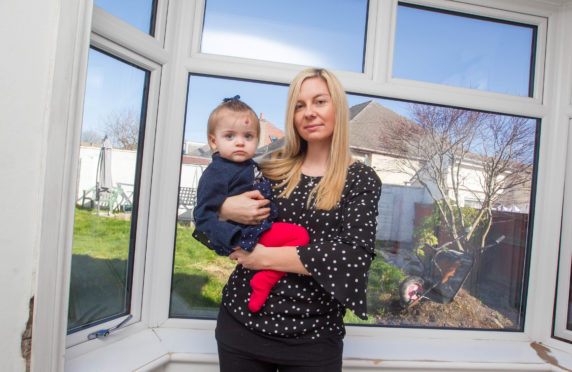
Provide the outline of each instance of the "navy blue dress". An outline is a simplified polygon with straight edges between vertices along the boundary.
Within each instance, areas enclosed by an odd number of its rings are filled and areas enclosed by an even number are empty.
[[[233,162],[223,158],[216,153],[212,157],[212,162],[204,171],[199,181],[197,192],[197,204],[194,209],[195,229],[193,236],[219,255],[227,256],[232,253],[232,248],[239,246],[246,251],[252,251],[262,233],[272,227],[272,222],[278,215],[276,207],[271,201],[270,205],[271,211],[270,216],[258,225],[245,225],[229,221],[220,221],[218,217],[218,211],[221,205],[227,197],[236,195],[256,189],[267,199],[272,199],[272,193],[270,181],[262,175],[256,162],[251,159],[244,162]]]

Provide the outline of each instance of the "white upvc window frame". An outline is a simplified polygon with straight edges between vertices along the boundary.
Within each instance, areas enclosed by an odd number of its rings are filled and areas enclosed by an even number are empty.
[[[161,81],[161,65],[151,61],[133,52],[116,44],[111,43],[106,39],[95,33],[91,34],[91,46],[96,49],[109,54],[122,61],[138,67],[146,71],[149,75],[149,83],[148,96],[145,100],[146,105],[145,129],[143,147],[143,153],[139,183],[139,188],[137,224],[133,262],[133,271],[131,287],[130,313],[106,322],[69,334],[66,340],[66,348],[85,342],[89,334],[100,329],[109,329],[126,319],[128,314],[132,316],[125,326],[140,322],[143,294],[143,286],[144,280],[146,247],[148,220],[148,206],[150,202],[150,189],[152,165],[152,157],[155,141],[157,110],[159,88]]]
[[[554,332],[555,337],[572,340],[572,330],[567,329],[569,310],[570,293],[572,257],[572,226],[572,155],[571,147],[572,145],[572,137],[568,138],[567,164],[563,205],[562,226],[561,233],[558,278],[558,285],[556,295],[555,311]],[[568,121],[572,126],[572,117]]]
[[[505,21],[529,25],[536,26],[537,30],[536,36],[537,40],[536,44],[533,88],[533,97],[528,97],[516,96],[486,91],[477,91],[484,93],[479,95],[489,109],[495,106],[500,108],[492,111],[503,112],[502,105],[495,105],[493,101],[503,101],[511,97],[522,103],[531,101],[535,104],[541,104],[543,95],[544,71],[547,31],[547,17],[536,16],[508,11],[502,9],[502,4],[497,8],[488,8],[481,6],[459,2],[455,2],[440,0],[402,0],[399,2],[425,7],[461,13],[470,16],[485,17],[493,19],[501,19]],[[439,85],[434,83],[422,82],[418,82],[405,79],[395,78],[391,77],[393,57],[394,39],[392,37],[391,51],[389,57],[388,81],[394,83],[398,86],[412,84],[425,86],[427,90],[439,89]],[[455,87],[451,87],[452,91],[464,90],[475,91],[474,89]],[[448,97],[449,99],[454,98],[456,92],[451,92],[452,97]],[[396,6],[393,13],[397,12]],[[478,107],[471,106],[473,109]],[[396,14],[393,15],[395,20]],[[424,101],[428,101],[425,97]],[[522,110],[520,115],[523,115]]]
[[[78,22],[62,21],[62,31],[73,31],[71,36],[60,35],[63,52],[61,59],[70,58],[74,68],[67,71],[59,67],[56,73],[70,78],[55,82],[52,121],[65,118],[52,135],[62,146],[62,150],[50,155],[52,161],[65,167],[65,171],[46,176],[46,200],[54,193],[51,185],[60,185],[62,206],[56,209],[57,215],[44,215],[45,228],[58,232],[54,238],[46,230],[46,246],[60,272],[40,270],[38,295],[43,301],[39,305],[33,345],[38,351],[35,370],[60,370],[65,360],[67,370],[105,370],[104,359],[129,369],[147,370],[170,363],[216,363],[216,347],[213,334],[215,320],[170,319],[168,315],[173,256],[178,180],[188,77],[192,73],[268,81],[287,84],[302,67],[279,63],[201,54],[199,48],[204,0],[168,0],[159,2],[155,38],[136,30],[97,7],[93,7],[93,25],[88,20],[92,12],[91,1],[62,0],[62,16],[77,16]],[[566,149],[569,128],[562,120],[571,118],[570,66],[562,66],[562,59],[569,58],[570,41],[566,37],[566,20],[572,19],[569,5],[564,12],[559,1],[535,2],[474,0],[471,4],[441,0],[407,1],[416,4],[497,17],[507,14],[511,20],[538,25],[534,97],[528,98],[391,78],[392,44],[397,0],[370,0],[364,73],[334,71],[348,92],[418,101],[538,118],[542,120],[528,296],[524,332],[466,331],[348,326],[345,342],[345,365],[357,368],[461,370],[465,368],[497,368],[501,370],[550,370],[533,343],[543,343],[562,365],[572,366],[572,346],[551,337],[555,281],[554,269],[558,256],[561,216],[555,212],[562,209],[565,167],[561,149]],[[149,102],[148,119],[143,165],[142,190],[137,239],[142,248],[136,252],[137,288],[141,295],[135,318],[131,324],[107,339],[65,344],[65,320],[67,316],[67,291],[51,289],[69,287],[69,261],[71,257],[71,227],[73,223],[73,188],[78,150],[87,53],[89,43],[153,71]],[[57,99],[66,99],[67,103],[58,108]],[[426,360],[436,361],[429,368]],[[43,279],[55,280],[42,285]]]
[[[554,314],[552,328],[553,337],[567,343],[567,347],[572,346],[572,330],[567,330],[567,322],[569,307],[571,279],[572,249],[572,232],[570,228],[572,221],[572,130],[572,80],[572,50],[566,46],[566,40],[558,47],[563,48],[561,62],[555,72],[558,77],[557,83],[560,94],[553,98],[553,106],[556,112],[554,114],[560,124],[563,138],[558,141],[565,144],[559,156],[560,159],[564,160],[562,166],[558,165],[554,171],[561,171],[562,177],[558,181],[562,182],[561,186],[563,190],[562,194],[561,219],[559,226],[558,242],[559,248],[557,264],[557,281],[555,285]],[[570,35],[572,28],[571,22],[561,22],[558,30],[561,35]],[[572,17],[572,6],[568,5],[560,16]]]

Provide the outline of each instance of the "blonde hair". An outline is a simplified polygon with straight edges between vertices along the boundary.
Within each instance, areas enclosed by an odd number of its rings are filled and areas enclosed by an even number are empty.
[[[251,107],[242,101],[236,97],[226,99],[213,110],[210,115],[208,119],[207,128],[207,139],[210,135],[214,135],[216,128],[221,116],[229,112],[236,113],[247,113],[252,121],[256,127],[256,135],[259,140],[261,131],[260,122],[257,115]]]
[[[339,80],[329,70],[311,68],[301,72],[295,77],[290,85],[287,102],[285,128],[285,144],[283,148],[272,154],[269,159],[265,159],[261,164],[265,176],[274,181],[281,181],[277,187],[287,186],[278,197],[289,197],[301,178],[301,168],[307,152],[307,143],[296,131],[294,121],[294,114],[302,83],[307,79],[320,78],[326,83],[335,109],[335,122],[328,162],[325,174],[309,195],[307,207],[313,206],[319,209],[326,210],[333,209],[341,199],[342,193],[346,179],[348,166],[351,159],[349,144],[349,131],[348,127],[349,111],[345,92]]]

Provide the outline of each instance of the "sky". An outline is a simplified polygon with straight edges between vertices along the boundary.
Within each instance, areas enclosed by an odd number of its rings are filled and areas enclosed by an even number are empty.
[[[524,96],[528,96],[529,91],[530,59],[533,36],[533,29],[526,26],[487,21],[480,19],[427,11],[412,7],[400,6],[398,9],[393,69],[393,76],[416,80]],[[435,40],[447,40],[439,45],[439,51],[435,47]]]
[[[101,136],[105,134],[103,128],[111,116],[122,113],[126,110],[133,110],[140,112],[146,73],[144,70],[136,68],[91,48],[89,52],[88,70],[84,103],[83,131],[89,131],[100,132]]]
[[[362,72],[367,16],[367,0],[240,0],[206,0],[206,11],[201,48],[202,52]],[[530,27],[495,22],[402,6],[398,7],[393,69],[393,77],[527,96],[529,91],[530,57],[534,34]],[[287,90],[286,86],[208,77],[192,75],[189,79],[189,92],[185,123],[185,141],[205,142],[205,131],[208,115],[224,98],[238,95],[258,113],[278,127],[283,128]],[[89,62],[84,115],[84,130],[101,131],[102,123],[111,113],[129,109],[140,111],[145,73],[141,70],[92,50]],[[95,4],[147,33],[149,29],[152,0],[95,0]],[[407,103],[378,99],[379,103],[407,117]],[[349,106],[372,99],[348,95]]]
[[[231,1],[227,0],[207,0],[206,5],[201,46],[201,51],[207,53],[220,54],[298,64],[361,72],[363,67],[363,48],[367,18],[367,1],[357,0],[274,0],[270,1],[254,0]]]
[[[287,85],[270,84],[199,76],[191,76],[189,86],[188,107],[187,105],[185,138],[190,141],[197,142],[206,142],[206,124],[211,111],[225,98],[239,95],[243,101],[250,105],[258,115],[263,114],[265,119],[277,127],[283,130],[288,89]],[[376,99],[382,104],[391,109],[404,115],[407,114],[407,103],[391,100]],[[368,97],[348,94],[347,99],[350,107],[372,99]]]

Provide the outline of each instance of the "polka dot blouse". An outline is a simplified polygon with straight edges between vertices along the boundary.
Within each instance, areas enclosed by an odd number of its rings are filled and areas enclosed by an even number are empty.
[[[248,328],[272,336],[311,339],[323,337],[342,337],[345,333],[343,318],[347,307],[362,319],[367,319],[366,294],[369,266],[375,256],[374,249],[378,204],[381,192],[381,181],[371,168],[355,161],[349,168],[341,200],[335,208],[329,211],[306,208],[307,196],[321,178],[302,175],[300,182],[289,198],[276,198],[282,189],[273,189],[275,201],[279,211],[278,221],[297,224],[306,228],[310,236],[310,245],[297,247],[298,255],[311,276],[288,273],[273,288],[263,308],[257,313],[250,312],[247,306],[251,292],[249,282],[256,272],[237,266],[224,289],[222,303],[233,317]]]

